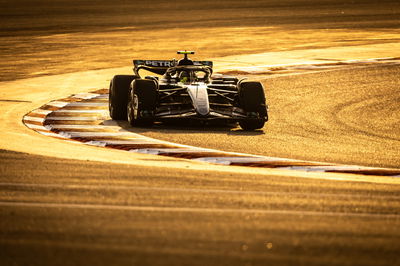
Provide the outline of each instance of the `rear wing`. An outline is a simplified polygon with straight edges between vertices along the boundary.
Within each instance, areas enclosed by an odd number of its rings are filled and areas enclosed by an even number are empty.
[[[168,68],[172,67],[177,66],[177,60],[133,60],[134,69],[133,69],[135,74],[139,76],[139,74],[138,73],[140,69],[144,69],[148,71],[152,72],[156,74],[163,75],[165,74]],[[213,62],[211,61],[193,61],[193,64],[199,66],[207,66],[211,68],[213,67]]]

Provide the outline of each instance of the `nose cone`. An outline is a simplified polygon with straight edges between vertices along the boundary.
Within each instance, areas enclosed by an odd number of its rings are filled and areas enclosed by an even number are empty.
[[[192,99],[193,105],[197,113],[204,116],[208,115],[209,111],[209,101],[208,97],[207,86],[203,84],[200,84],[196,85],[189,85],[187,89],[188,93]]]

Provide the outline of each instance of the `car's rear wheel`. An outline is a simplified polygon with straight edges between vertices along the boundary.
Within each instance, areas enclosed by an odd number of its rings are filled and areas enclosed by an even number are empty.
[[[131,126],[149,126],[153,125],[154,121],[154,112],[156,107],[158,94],[157,89],[157,84],[154,80],[142,79],[137,79],[132,83],[132,87],[129,93],[129,100],[127,106],[127,117],[128,121]]]
[[[115,120],[125,120],[127,116],[127,109],[126,107],[128,102],[129,90],[131,82],[137,77],[133,75],[117,75],[113,77],[110,83],[109,92],[109,109],[110,117]]]
[[[244,119],[238,122],[242,129],[247,130],[252,130],[259,129],[263,128],[265,123],[268,119],[264,89],[260,82],[244,81],[239,83],[239,102],[242,109],[246,112],[247,118]]]

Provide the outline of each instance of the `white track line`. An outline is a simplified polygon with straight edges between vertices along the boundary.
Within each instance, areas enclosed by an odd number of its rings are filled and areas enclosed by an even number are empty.
[[[106,145],[106,143],[101,141],[93,141],[95,140],[91,141],[84,142],[84,144],[89,145],[101,147],[105,147]]]
[[[212,163],[221,164],[241,163],[245,163],[266,162],[296,162],[298,161],[288,159],[268,157],[256,156],[248,155],[250,156],[236,157],[204,157],[195,159],[193,160]]]
[[[29,123],[25,123],[26,126],[34,130],[38,130],[49,131],[50,133],[50,129],[49,128],[44,126],[31,124]]]
[[[67,136],[63,136],[62,134],[59,134],[51,132],[37,131],[39,133],[43,135],[54,137],[59,138],[65,138],[66,140],[71,139]]]
[[[107,113],[107,116],[108,114],[107,110],[100,109],[90,110],[76,110],[62,109],[58,109],[60,110],[51,111],[54,113]]]
[[[259,162],[264,161],[263,158],[245,157],[204,157],[200,158],[197,158],[192,160],[206,162],[208,163],[226,165],[230,165],[233,163],[248,163]]]
[[[104,93],[106,94],[98,94],[100,95],[94,98],[96,99],[109,99],[109,93]]]
[[[99,102],[101,103],[95,102],[72,102],[67,105],[67,106],[71,106],[86,107],[90,107],[107,106],[108,108],[108,103]]]
[[[237,208],[216,208],[194,207],[179,207],[159,206],[155,207],[149,206],[115,205],[99,204],[60,203],[52,203],[30,202],[10,202],[2,201],[0,203],[0,207],[18,207],[41,208],[53,208],[82,209],[105,210],[145,212],[165,212],[188,213],[202,213],[223,214],[227,213],[236,214],[252,214],[275,215],[284,215],[307,216],[319,216],[342,217],[373,217],[399,220],[400,214],[390,214],[368,213],[358,213],[336,212],[310,211],[286,210],[251,209]]]
[[[161,141],[152,141],[147,139],[139,138],[131,138],[133,139],[125,140],[102,140],[98,142],[102,142],[106,145],[128,145],[133,144],[131,145],[138,144],[163,144],[163,142]]]
[[[102,119],[102,117],[101,116],[93,117],[75,116],[55,116],[51,117],[47,117],[46,120],[64,121],[94,121]]]
[[[315,172],[336,171],[362,171],[375,170],[379,170],[378,168],[366,167],[362,166],[350,165],[333,165],[331,166],[295,166],[281,167],[280,169],[296,170],[305,171]]]
[[[52,106],[60,108],[67,106],[70,103],[68,102],[57,101],[53,101],[46,104],[48,106]]]
[[[101,137],[117,137],[115,136],[122,137],[130,137],[135,136],[130,133],[122,132],[82,132],[64,131],[59,132],[62,134],[66,134],[72,137],[94,137],[92,138]]]
[[[36,113],[35,114],[47,115],[55,111],[41,109],[37,109],[30,112],[30,114]]]
[[[23,119],[23,121],[28,121],[35,122],[44,123],[45,119],[45,118],[34,117],[28,116],[24,116]]]
[[[217,152],[214,150],[194,147],[192,148],[166,148],[154,149],[150,148],[136,149],[132,149],[129,151],[134,152],[141,153],[159,155],[157,154],[170,153],[202,153]]]
[[[85,144],[103,147],[111,145],[148,145],[157,144],[161,144],[163,143],[154,142],[146,140],[140,139],[131,139],[124,142],[119,140],[114,142],[111,140],[93,140],[85,142]],[[128,151],[133,151],[132,149]]]
[[[60,124],[51,124],[46,126],[50,128],[48,129],[112,129],[119,130],[120,128],[115,126],[111,126],[95,125],[78,125]]]
[[[72,98],[87,99],[91,99],[99,97],[102,94],[88,93],[78,93],[80,94],[76,94],[71,96]]]

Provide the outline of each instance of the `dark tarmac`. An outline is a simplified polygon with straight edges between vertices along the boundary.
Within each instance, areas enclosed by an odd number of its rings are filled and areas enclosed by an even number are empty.
[[[400,168],[400,115],[399,74],[400,68],[397,64],[393,66],[371,66],[282,77],[274,77],[263,81],[265,87],[270,119],[262,130],[251,132],[242,131],[239,127],[220,127],[210,126],[206,127],[181,125],[173,127],[169,125],[159,125],[152,128],[145,128],[133,129],[125,123],[120,123],[124,128],[150,137],[188,145],[234,152],[241,152],[245,151],[252,154],[290,158],[313,161],[339,163],[343,164]]]
[[[397,265],[400,261],[398,250],[400,235],[399,229],[400,186],[352,182],[313,180],[275,176],[252,176],[240,174],[141,167],[57,159],[5,151],[1,151],[0,212],[0,260],[2,265],[264,265]]]

